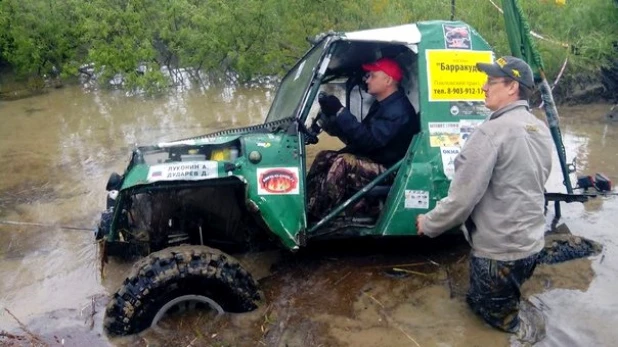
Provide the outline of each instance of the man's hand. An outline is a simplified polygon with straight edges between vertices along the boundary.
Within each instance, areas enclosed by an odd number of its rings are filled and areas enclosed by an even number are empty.
[[[343,106],[340,101],[337,97],[333,95],[325,94],[326,95],[321,95],[318,99],[322,112],[326,115],[331,117],[337,115],[338,112]]]
[[[335,118],[330,116],[325,115],[322,111],[318,115],[318,120],[317,122],[323,131],[332,136],[336,136],[337,132],[336,131],[336,126],[334,122]]]
[[[421,214],[417,216],[416,223],[417,233],[420,237],[421,236],[425,234],[424,231],[423,226],[425,219],[425,215],[423,214]]]

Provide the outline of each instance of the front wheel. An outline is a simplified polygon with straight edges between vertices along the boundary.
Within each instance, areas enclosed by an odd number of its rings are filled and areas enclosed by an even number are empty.
[[[114,295],[107,307],[104,325],[106,332],[110,335],[125,335],[137,333],[155,324],[170,307],[180,304],[187,306],[195,306],[195,304],[205,304],[219,313],[223,311],[232,312],[246,312],[255,309],[261,297],[257,283],[247,271],[232,257],[218,250],[203,246],[180,246],[165,249],[151,254],[137,263],[121,287]]]

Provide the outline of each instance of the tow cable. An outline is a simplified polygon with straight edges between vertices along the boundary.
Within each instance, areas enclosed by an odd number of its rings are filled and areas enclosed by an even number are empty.
[[[70,230],[87,231],[93,231],[94,227],[89,228],[73,226],[66,226],[62,225],[50,224],[30,222],[24,222],[14,221],[0,220],[0,224],[7,225],[27,226],[46,227],[64,229]]]

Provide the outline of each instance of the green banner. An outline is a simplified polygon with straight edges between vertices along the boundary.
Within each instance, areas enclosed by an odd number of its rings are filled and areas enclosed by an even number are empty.
[[[506,28],[511,54],[514,56],[524,60],[531,66],[538,80],[540,71],[544,71],[544,67],[542,59],[537,49],[535,44],[530,35],[530,28],[518,0],[502,0]]]

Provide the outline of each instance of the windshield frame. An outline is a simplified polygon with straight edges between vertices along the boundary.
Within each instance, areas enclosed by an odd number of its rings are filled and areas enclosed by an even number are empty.
[[[275,96],[265,120],[266,123],[287,118],[292,118],[296,119],[302,111],[304,102],[309,89],[315,79],[323,59],[327,52],[329,38],[326,38],[313,46],[302,58],[297,61],[293,68],[288,71],[280,83]],[[291,86],[289,82],[294,82],[302,78],[304,79]],[[307,66],[310,61],[312,66]],[[287,104],[283,103],[287,100],[289,100]]]

